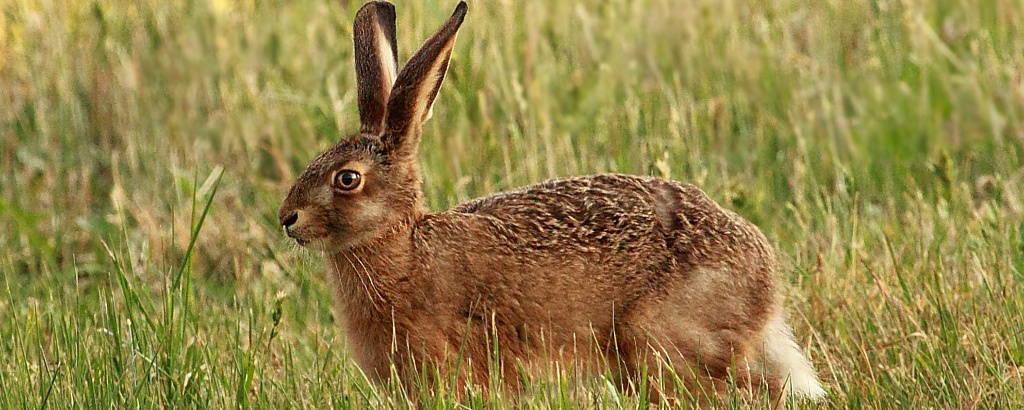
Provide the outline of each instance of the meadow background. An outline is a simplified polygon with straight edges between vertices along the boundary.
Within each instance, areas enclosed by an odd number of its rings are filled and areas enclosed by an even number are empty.
[[[831,393],[823,408],[1019,408],[1024,406],[1024,156],[1024,5],[1012,0],[852,0],[619,0],[547,1],[475,0],[470,10],[420,151],[429,206],[440,211],[464,200],[560,176],[612,172],[664,176],[694,184],[760,226],[780,249],[792,325]],[[283,236],[274,216],[289,185],[310,158],[357,128],[350,22],[360,2],[325,0],[2,0],[0,4],[0,408],[165,407],[357,408],[402,403],[364,380],[346,354],[318,256],[298,249]],[[541,408],[636,408],[644,400],[617,395],[602,379],[575,381],[568,374],[562,381],[538,382],[519,406]],[[400,61],[404,61],[453,10],[454,0],[398,1]],[[499,397],[476,397],[469,405],[513,406]],[[720,406],[744,407],[742,398],[729,397]],[[443,394],[432,406],[453,405]]]

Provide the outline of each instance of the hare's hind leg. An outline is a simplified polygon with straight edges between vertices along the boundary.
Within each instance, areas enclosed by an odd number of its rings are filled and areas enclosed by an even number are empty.
[[[624,367],[633,364],[632,373],[636,375],[646,372],[650,386],[649,391],[676,396],[709,398],[733,386],[750,392],[764,381],[761,377],[754,377],[756,368],[748,357],[772,313],[770,307],[756,301],[773,299],[770,295],[750,295],[759,291],[755,286],[746,286],[741,276],[726,269],[697,268],[687,272],[660,292],[638,302],[635,308],[620,324],[618,335],[620,355],[628,359]]]
[[[666,329],[664,323],[656,324],[650,319],[645,319],[646,324],[657,325],[657,329],[637,323],[631,326],[623,326],[617,333],[617,350],[614,361],[618,366],[612,369],[618,372],[620,388],[632,394],[645,394],[653,401],[677,401],[705,404],[713,397],[727,388],[735,352],[711,346],[721,343],[709,341],[715,336],[700,336],[684,325],[674,329]]]

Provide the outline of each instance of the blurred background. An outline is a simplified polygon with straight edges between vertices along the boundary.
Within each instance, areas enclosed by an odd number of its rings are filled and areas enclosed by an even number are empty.
[[[472,198],[557,177],[605,172],[654,175],[692,183],[761,227],[781,251],[791,322],[832,394],[828,406],[1018,407],[1024,404],[1024,225],[1021,218],[1024,170],[1024,6],[1015,1],[582,0],[574,2],[473,0],[420,150],[429,207],[437,212]],[[1,407],[73,404],[82,406],[281,405],[296,407],[358,406],[381,402],[346,358],[318,255],[299,250],[284,238],[274,216],[287,189],[311,158],[358,128],[350,24],[360,1],[285,0],[4,0],[0,2],[0,346]],[[397,1],[399,58],[403,63],[452,11],[454,0]],[[611,393],[599,385],[564,403],[604,403]],[[544,408],[561,399],[543,391],[527,402]]]

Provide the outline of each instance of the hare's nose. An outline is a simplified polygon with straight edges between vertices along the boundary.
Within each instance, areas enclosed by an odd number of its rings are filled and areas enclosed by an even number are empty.
[[[298,212],[296,211],[290,214],[286,217],[281,219],[281,222],[284,227],[287,228],[296,223],[298,219]]]

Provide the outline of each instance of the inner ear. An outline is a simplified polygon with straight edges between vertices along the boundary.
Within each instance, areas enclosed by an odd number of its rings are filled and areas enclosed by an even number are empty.
[[[366,4],[357,12],[353,27],[353,37],[358,104],[362,131],[366,133],[379,134],[382,130],[388,99],[397,76],[397,58],[395,6],[383,1],[373,1]]]

